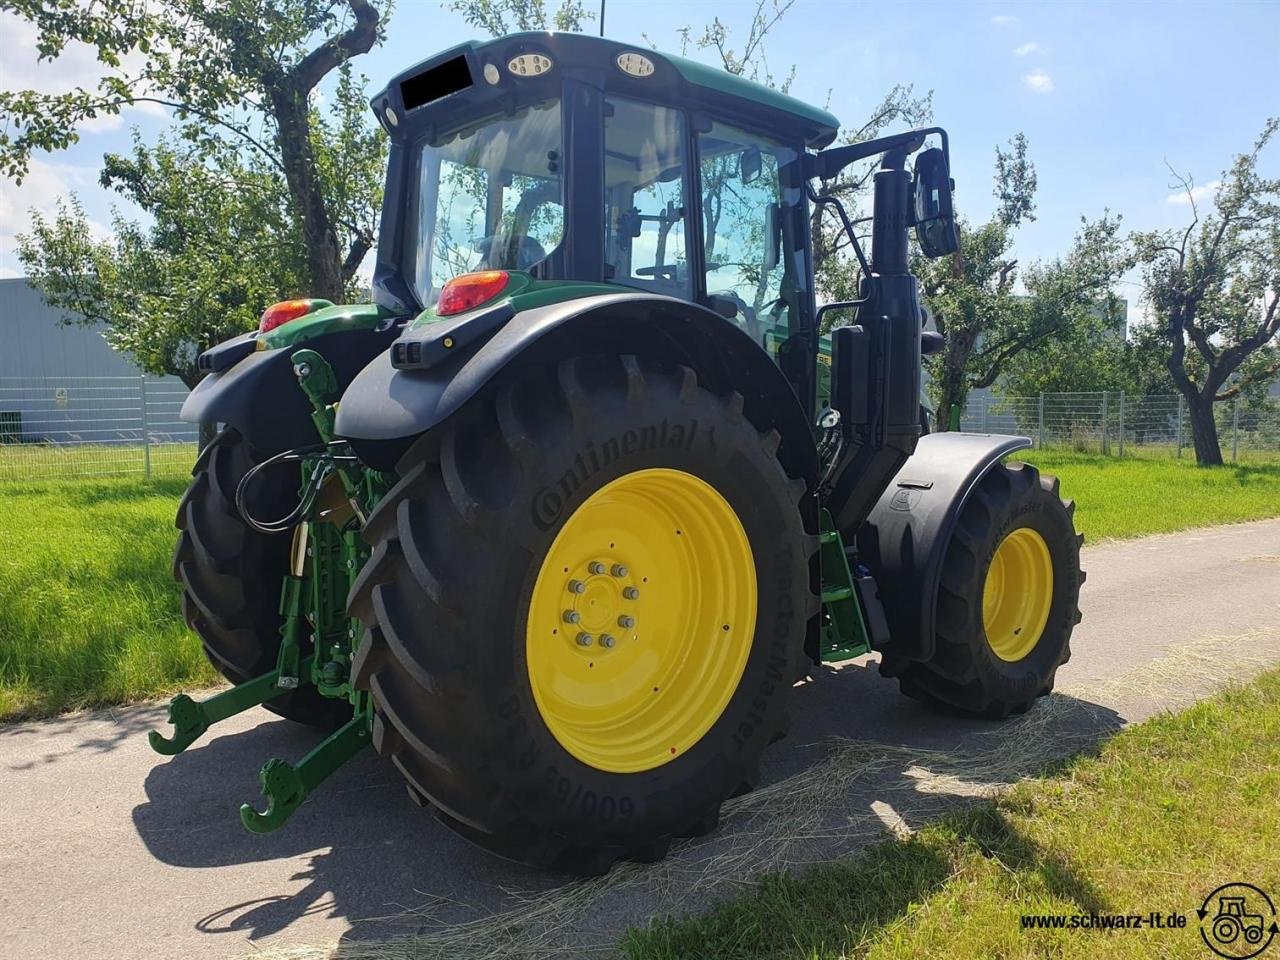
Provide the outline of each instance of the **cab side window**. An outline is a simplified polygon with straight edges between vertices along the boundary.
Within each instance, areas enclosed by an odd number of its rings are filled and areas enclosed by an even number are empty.
[[[605,102],[605,249],[606,280],[687,299],[693,295],[686,249],[687,170],[684,115],[678,110],[609,96]]]
[[[706,291],[726,313],[732,307],[736,321],[773,355],[786,340],[797,313],[799,289],[794,259],[786,250],[784,223],[798,201],[798,188],[789,190],[783,184],[784,169],[798,157],[794,149],[719,122],[699,137],[702,208],[706,255]]]

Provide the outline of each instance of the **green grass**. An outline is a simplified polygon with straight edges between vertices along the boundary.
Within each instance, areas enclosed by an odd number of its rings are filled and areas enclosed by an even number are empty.
[[[88,478],[97,480],[110,477],[143,479],[149,465],[152,478],[188,478],[197,453],[195,443],[175,443],[153,444],[148,448],[136,443],[96,443],[78,444],[0,443],[0,483],[15,481],[24,482],[29,478],[72,479]]]
[[[1193,458],[1184,459],[1127,457],[1123,459],[1048,450],[1019,452],[1012,459],[1024,459],[1061,478],[1063,497],[1076,499],[1076,523],[1089,542],[1170,532],[1194,527],[1244,521],[1280,515],[1280,455],[1216,468],[1198,468]]]
[[[176,535],[173,525],[175,508],[188,480],[101,479],[0,484],[0,719],[50,715],[73,708],[122,702],[163,694],[183,687],[207,684],[217,679],[179,615],[179,594],[168,570]]]
[[[632,960],[753,960],[764,957],[815,960],[945,957],[960,960],[995,958],[1201,958],[1211,955],[1200,939],[1196,910],[1214,887],[1230,881],[1247,881],[1276,896],[1280,880],[1280,670],[1180,713],[1164,715],[1121,732],[1092,757],[1076,757],[1045,778],[1023,782],[1002,798],[944,818],[904,840],[885,841],[856,858],[793,875],[770,875],[744,894],[698,917],[660,919],[624,935],[620,949]],[[1019,915],[1144,914],[1154,911],[1187,915],[1185,930],[1021,930]]]

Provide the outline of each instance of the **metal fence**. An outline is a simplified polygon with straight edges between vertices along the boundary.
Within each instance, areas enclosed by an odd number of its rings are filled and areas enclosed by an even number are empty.
[[[172,378],[134,377],[25,378],[0,377],[0,481],[117,475],[174,476],[188,473],[196,455],[197,428],[177,418],[188,389]],[[1146,455],[1192,456],[1190,422],[1183,399],[1178,395],[1134,397],[1119,393],[1049,393],[1031,397],[971,397],[962,418],[961,429],[973,432],[1026,435],[1039,447],[1117,456],[1136,451]],[[1260,408],[1234,401],[1217,404],[1216,414],[1224,459],[1237,460],[1256,451],[1280,452],[1280,402],[1274,401]]]
[[[1190,420],[1185,401],[1180,395],[1128,396],[1124,393],[1093,392],[1089,393],[1049,393],[1027,397],[971,397],[960,422],[962,431],[1029,436],[1037,447],[1067,449],[1078,452],[1118,456],[1139,451],[1146,455],[1194,456]],[[1238,462],[1242,454],[1259,451],[1280,452],[1280,403],[1273,401],[1255,407],[1238,398],[1216,404],[1215,414],[1223,458]]]
[[[18,480],[136,474],[146,477],[187,473],[194,461],[197,436],[196,425],[180,422],[178,414],[189,390],[177,380],[143,376],[126,377],[0,377],[0,480]]]

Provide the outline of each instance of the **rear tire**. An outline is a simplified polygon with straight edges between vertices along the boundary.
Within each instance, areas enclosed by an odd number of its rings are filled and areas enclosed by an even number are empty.
[[[1078,605],[1079,590],[1086,577],[1079,567],[1079,549],[1084,538],[1073,529],[1074,503],[1060,500],[1058,480],[1025,463],[994,466],[983,478],[963,508],[944,559],[936,611],[936,646],[930,660],[908,662],[886,655],[880,671],[888,676],[897,676],[903,693],[922,702],[965,713],[996,719],[1026,711],[1036,699],[1052,691],[1057,669],[1070,658],[1070,637],[1081,616]],[[987,591],[989,576],[1008,589]]]
[[[280,598],[283,579],[289,565],[290,534],[266,535],[246,525],[235,505],[235,492],[241,478],[259,460],[239,432],[229,428],[220,432],[202,452],[193,469],[193,481],[180,503],[175,523],[180,533],[173,560],[173,576],[183,586],[182,611],[187,624],[201,639],[207,659],[231,683],[238,684],[275,669],[281,640]],[[352,716],[350,702],[320,696],[313,687],[304,687],[264,704],[267,710],[304,724],[334,730]],[[287,513],[297,502],[297,472],[281,469],[263,472],[248,491],[247,501],[254,515],[275,519]]]
[[[352,591],[349,607],[369,628],[352,670],[358,687],[371,691],[375,708],[373,743],[409,780],[411,797],[428,799],[445,825],[495,854],[542,867],[594,875],[620,858],[649,862],[663,856],[672,838],[700,835],[715,827],[723,800],[755,786],[761,752],[786,726],[786,696],[801,668],[807,620],[818,610],[808,575],[817,540],[802,522],[805,481],[788,477],[777,457],[778,433],[744,416],[742,396],[716,397],[686,367],[669,370],[617,356],[563,361],[557,368],[526,367],[475,399],[444,427],[417,440],[397,465],[402,479],[377,506],[365,529],[374,552]],[[753,624],[722,635],[718,615],[709,632],[744,654],[740,674],[721,681],[723,708],[709,708],[706,729],[686,728],[688,747],[655,760],[593,752],[596,736],[622,743],[651,721],[646,679],[637,710],[601,734],[592,733],[596,695],[608,702],[631,674],[608,672],[631,644],[649,639],[660,657],[664,640],[644,628],[689,597],[671,603],[641,573],[660,581],[671,569],[641,567],[673,531],[599,524],[584,505],[605,487],[622,490],[637,477],[678,472],[712,488],[736,516],[750,549],[756,606]],[[559,605],[575,605],[570,577],[580,577],[586,599],[598,588],[605,607],[624,581],[640,593],[634,631],[618,629],[617,645],[572,646],[588,615],[576,626],[559,620]],[[590,579],[561,552],[569,529],[600,535],[599,560],[625,560],[629,542],[642,559],[610,575],[607,561]],[[546,662],[571,664],[556,675],[587,720],[577,728],[549,705]],[[677,713],[698,701],[699,685],[672,699]],[[731,589],[710,579],[693,584],[693,592]],[[545,617],[547,576],[552,581],[551,616]],[[658,497],[653,517],[663,518],[667,502]],[[683,541],[693,554],[693,525]]]

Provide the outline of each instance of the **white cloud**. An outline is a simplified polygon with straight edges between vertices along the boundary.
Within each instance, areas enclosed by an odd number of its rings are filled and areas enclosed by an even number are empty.
[[[1034,53],[1043,53],[1044,49],[1041,45],[1035,42],[1026,42],[1013,49],[1013,55],[1017,57],[1025,57]]]
[[[16,235],[30,230],[33,209],[48,218],[56,213],[58,200],[69,200],[73,191],[96,187],[97,171],[90,167],[53,163],[33,158],[21,186],[6,178],[0,179],[0,278],[23,275],[16,254]],[[95,239],[108,239],[113,235],[107,227],[91,219],[88,224]]]
[[[4,11],[0,16],[0,36],[4,36],[4,54],[0,59],[0,89],[11,90],[31,89],[44,94],[63,94],[78,88],[95,89],[99,80],[111,70],[98,61],[93,47],[79,42],[70,42],[54,61],[38,61],[37,41],[38,33],[34,25],[24,18]],[[82,132],[93,133],[120,128],[124,121],[121,115],[105,115],[84,122],[78,127]],[[122,58],[120,73],[126,76],[136,73],[145,62],[145,56],[135,51],[127,54]],[[167,116],[167,110],[158,104],[143,103],[129,106],[123,110],[154,116]]]
[[[1051,76],[1042,70],[1038,68],[1023,76],[1023,83],[1034,92],[1041,93],[1045,93],[1052,92],[1055,88]]]
[[[991,24],[998,26],[1006,26],[1014,24],[1020,19],[1014,16],[1000,14],[991,17]]]
[[[1203,185],[1191,187],[1190,191],[1181,190],[1166,197],[1166,203],[1180,205],[1188,205],[1194,202],[1198,204],[1213,198],[1221,187],[1221,181],[1216,180]]]

